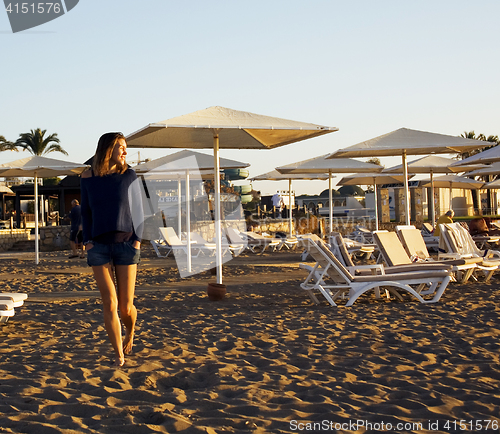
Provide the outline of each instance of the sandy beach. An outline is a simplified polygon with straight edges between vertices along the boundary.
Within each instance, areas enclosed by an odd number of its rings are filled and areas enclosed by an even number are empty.
[[[224,301],[210,302],[206,294],[207,283],[215,279],[207,273],[181,281],[173,259],[158,259],[146,248],[138,272],[136,305],[139,312],[134,353],[122,368],[111,368],[112,352],[103,324],[99,295],[85,259],[67,260],[67,252],[44,253],[37,267],[32,254],[0,256],[0,274],[5,292],[27,292],[30,298],[0,330],[0,432],[5,433],[275,433],[308,432],[362,433],[383,432],[431,433],[442,432],[500,432],[500,300],[499,278],[495,276],[490,283],[450,284],[438,304],[423,305],[415,301],[398,302],[361,297],[352,308],[332,308],[324,301],[316,307],[299,285],[307,273],[299,268],[300,252],[280,252],[242,256],[223,266],[228,293]]]

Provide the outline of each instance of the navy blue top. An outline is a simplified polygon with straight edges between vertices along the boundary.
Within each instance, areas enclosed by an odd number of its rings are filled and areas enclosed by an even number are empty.
[[[144,219],[139,181],[135,172],[130,168],[122,174],[115,173],[103,176],[93,176],[86,178],[81,178],[81,206],[83,230],[83,243],[90,240],[107,243],[129,240],[137,240],[141,241]]]
[[[75,205],[70,211],[69,216],[71,220],[71,230],[73,231],[78,230],[80,225],[81,225],[81,206],[79,205]]]

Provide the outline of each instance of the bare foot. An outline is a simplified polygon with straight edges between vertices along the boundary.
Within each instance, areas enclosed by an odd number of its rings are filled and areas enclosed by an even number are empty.
[[[129,355],[132,354],[133,343],[134,335],[133,331],[130,333],[127,331],[124,338],[123,345],[123,350],[125,355]]]
[[[125,358],[123,357],[117,357],[114,362],[113,365],[113,366],[118,367],[122,367],[125,363]]]

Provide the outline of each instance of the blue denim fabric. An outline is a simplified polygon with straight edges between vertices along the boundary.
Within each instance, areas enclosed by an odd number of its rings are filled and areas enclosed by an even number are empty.
[[[101,266],[111,262],[115,265],[129,265],[138,264],[140,260],[140,249],[136,249],[132,246],[134,241],[127,241],[127,242],[108,244],[94,243],[92,248],[87,251],[87,262],[89,266]]]

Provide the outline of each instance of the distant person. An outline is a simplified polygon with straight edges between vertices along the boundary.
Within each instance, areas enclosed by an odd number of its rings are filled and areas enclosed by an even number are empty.
[[[69,214],[70,219],[71,223],[70,230],[70,243],[72,254],[68,257],[71,259],[79,257],[84,259],[83,246],[82,219],[81,218],[81,207],[78,200],[74,199],[71,203],[72,207]],[[78,250],[81,250],[81,253],[79,254]]]
[[[491,223],[491,219],[487,217],[479,217],[472,220],[468,222],[469,231],[472,236],[478,235],[485,236],[496,236],[500,235],[500,229],[495,227]]]
[[[283,201],[281,197],[278,193],[277,193],[272,196],[272,202],[274,210],[274,218],[279,217],[281,217],[281,210],[283,205],[284,205]]]
[[[440,217],[439,218],[436,224],[436,227],[434,231],[434,236],[440,236],[440,231],[439,224],[442,224],[453,223],[454,211],[452,210],[448,210],[447,212]]]
[[[126,162],[126,140],[122,133],[106,133],[100,137],[91,168],[82,173],[81,188],[83,235],[87,253],[87,263],[91,266],[102,300],[105,328],[115,353],[114,366],[124,366],[125,356],[132,352],[137,312],[134,302],[134,298],[137,267],[140,257],[140,249],[143,225],[143,210],[140,187],[135,171],[129,168]],[[125,327],[126,332],[122,342],[122,328],[120,317]]]

